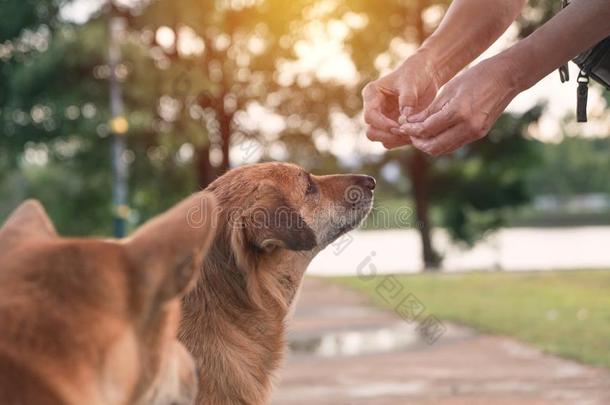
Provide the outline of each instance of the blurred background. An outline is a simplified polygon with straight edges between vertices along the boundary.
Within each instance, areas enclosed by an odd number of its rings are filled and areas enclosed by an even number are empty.
[[[440,318],[523,338],[550,352],[608,366],[609,313],[600,288],[610,286],[606,272],[578,270],[610,268],[610,158],[610,113],[606,108],[610,93],[591,85],[588,124],[575,123],[577,67],[571,66],[572,81],[562,85],[556,72],[513,101],[486,138],[448,156],[432,159],[408,147],[389,152],[367,140],[363,132],[361,90],[367,82],[394,68],[437,27],[450,1],[404,0],[115,0],[0,0],[0,215],[1,220],[26,197],[41,199],[62,235],[122,235],[189,194],[204,187],[231,167],[269,160],[291,161],[317,174],[359,172],[374,175],[378,181],[375,208],[363,228],[330,245],[312,264],[311,275],[352,276],[355,285],[362,273],[381,274],[491,270],[488,275],[406,276],[405,281],[419,288],[420,301],[432,306]],[[488,57],[532,32],[559,9],[560,1],[531,0],[516,23],[481,58]],[[480,309],[501,303],[481,296],[504,285],[501,313],[487,319]],[[568,313],[562,334],[591,340],[561,342],[552,322],[560,318]],[[570,270],[552,280],[514,271]],[[521,311],[524,297],[535,296],[535,285],[541,294]],[[463,306],[441,299],[456,294]],[[598,321],[581,334],[584,321]],[[370,295],[380,295],[365,285]]]
[[[431,159],[408,147],[390,152],[368,141],[363,134],[361,88],[369,81],[394,68],[434,30],[447,8],[447,1],[401,0],[378,2],[348,0],[284,1],[264,0],[152,1],[52,0],[2,0],[0,14],[7,17],[0,27],[0,217],[5,217],[24,197],[40,198],[63,235],[112,235],[114,216],[130,230],[193,191],[203,188],[230,167],[267,160],[293,161],[316,173],[365,172],[379,179],[376,208],[363,229],[371,231],[361,243],[380,247],[384,271],[418,271],[424,268],[469,269],[497,268],[520,269],[610,265],[610,256],[583,243],[579,227],[596,226],[607,238],[610,221],[609,135],[610,115],[605,109],[608,94],[592,87],[588,124],[575,124],[575,81],[561,84],[556,73],[516,99],[483,142],[474,143],[451,156]],[[483,57],[489,56],[531,32],[557,11],[556,1],[531,1],[521,17]],[[314,264],[313,272],[354,270],[353,262],[328,255]]]

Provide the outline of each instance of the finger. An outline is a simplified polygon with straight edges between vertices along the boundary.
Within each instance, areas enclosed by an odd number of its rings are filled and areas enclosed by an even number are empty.
[[[428,118],[429,116],[434,114],[441,110],[447,102],[446,98],[445,98],[442,93],[439,97],[433,100],[428,107],[410,117],[409,118],[408,122],[414,123],[417,122],[421,122]]]
[[[428,138],[436,136],[451,127],[459,123],[460,114],[449,104],[444,104],[439,110],[433,113],[420,122],[407,122],[400,127],[401,132],[408,135],[423,138]]]
[[[398,130],[399,126],[396,122],[386,116],[378,110],[367,109],[365,112],[364,119],[365,123],[373,127],[389,132],[393,129]]]
[[[365,106],[364,119],[365,123],[371,126],[384,130],[388,132],[393,128],[398,129],[399,125],[393,120],[389,118],[382,113],[380,108],[376,108],[369,105],[370,106]]]
[[[389,149],[405,145],[412,143],[411,142],[410,138],[398,133],[389,133],[385,131],[373,127],[369,127],[366,132],[367,138],[372,141],[377,142],[381,142],[385,147]]]
[[[436,95],[436,89],[432,88],[433,84],[429,83],[426,88],[422,90],[412,84],[410,89],[400,89],[399,100],[401,115],[399,118],[399,123],[404,124],[410,122],[422,121],[424,118],[415,119],[412,117],[425,116],[430,113],[425,109],[432,104]]]
[[[385,148],[389,150],[405,146],[410,145],[411,145],[411,143],[410,138],[407,142],[403,141],[394,141],[384,142],[383,145]]]
[[[403,146],[407,145],[411,145],[411,138],[401,133],[397,130],[394,129],[390,132],[395,136],[390,138],[386,141],[382,143],[386,149],[392,149]]]
[[[401,114],[399,119],[399,123],[402,124],[409,122],[415,122],[412,116],[416,116],[421,113],[424,109],[430,105],[434,98],[436,91],[432,92],[430,90],[430,84],[423,91],[419,91],[415,84],[411,84],[408,88],[400,88],[399,93],[399,106]],[[428,97],[424,96],[429,93]]]
[[[409,117],[413,114],[415,110],[413,107],[409,106],[404,106],[400,108],[401,113],[398,120],[399,125],[403,125],[407,123],[408,121],[408,117]]]
[[[371,82],[365,86],[362,92],[362,96],[364,101],[364,104],[373,108],[379,108],[383,99],[382,93],[379,89],[377,84],[375,82]]]
[[[398,128],[398,123],[383,114],[381,110],[387,90],[380,88],[374,84],[369,84],[363,92],[364,102],[364,120],[366,124],[389,132],[391,128]]]
[[[368,139],[374,142],[383,142],[388,140],[392,137],[394,137],[394,135],[384,130],[369,126],[366,130],[366,135]]]
[[[399,104],[400,118],[404,120],[412,114],[415,110],[415,108],[418,104],[418,97],[417,90],[412,85],[407,88],[403,88],[399,90],[399,98],[398,96]]]
[[[464,145],[471,142],[474,138],[465,130],[465,126],[461,125],[457,125],[448,129],[437,136],[430,139],[413,137],[411,138],[413,146],[432,156],[437,156],[452,152]]]

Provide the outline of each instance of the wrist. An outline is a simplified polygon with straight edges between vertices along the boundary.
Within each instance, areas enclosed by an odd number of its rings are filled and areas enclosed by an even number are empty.
[[[526,42],[527,38],[526,39],[495,56],[490,59],[496,64],[503,67],[503,73],[506,78],[508,84],[514,91],[518,93],[528,89],[536,83],[539,79],[536,74],[537,70],[534,66],[537,64],[535,56],[529,50]]]
[[[429,65],[430,70],[433,74],[439,88],[451,80],[478,55],[472,48],[464,48],[459,41],[449,41],[445,38],[434,33],[427,38],[421,46],[418,51],[425,55]]]
[[[527,88],[525,83],[524,72],[521,68],[514,63],[514,59],[501,54],[495,56],[480,62],[477,66],[483,72],[487,72],[492,79],[504,90],[505,95],[513,98]]]

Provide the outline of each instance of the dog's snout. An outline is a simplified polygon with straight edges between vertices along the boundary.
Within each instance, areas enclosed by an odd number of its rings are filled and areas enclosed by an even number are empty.
[[[374,177],[365,175],[361,175],[363,176],[357,176],[357,180],[356,181],[357,185],[372,191],[375,189],[376,185],[376,181]]]

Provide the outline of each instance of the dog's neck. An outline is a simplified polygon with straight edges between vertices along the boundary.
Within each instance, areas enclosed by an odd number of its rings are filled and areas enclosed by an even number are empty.
[[[194,356],[201,372],[200,383],[199,403],[228,404],[264,404],[270,392],[272,375],[280,363],[284,346],[285,321],[299,289],[304,272],[315,253],[284,252],[280,254],[261,253],[256,268],[244,269],[238,267],[236,259],[225,243],[215,243],[205,260],[200,281],[195,289],[184,299],[183,320],[180,333],[181,339]]]

